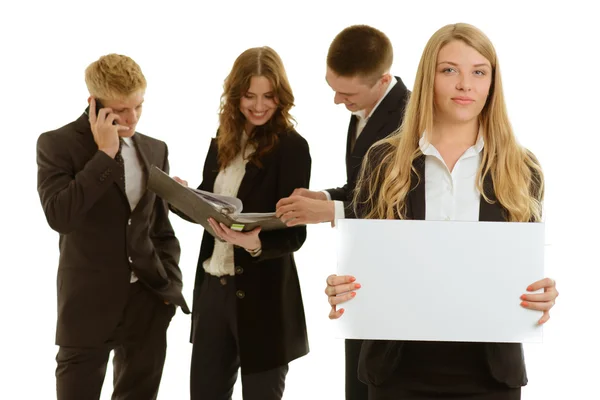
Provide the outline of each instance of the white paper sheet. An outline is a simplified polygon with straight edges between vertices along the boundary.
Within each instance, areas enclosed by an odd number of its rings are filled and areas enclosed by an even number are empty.
[[[364,339],[486,342],[541,342],[543,330],[537,323],[543,312],[525,309],[520,306],[520,296],[525,293],[528,285],[544,277],[544,223],[530,223],[374,220],[339,220],[337,227],[338,275],[353,275],[362,286],[355,298],[341,305],[346,311],[337,322],[338,337]]]

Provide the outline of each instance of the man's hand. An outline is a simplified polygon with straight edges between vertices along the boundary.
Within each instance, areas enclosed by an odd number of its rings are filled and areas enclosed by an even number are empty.
[[[301,188],[296,188],[292,194],[292,196],[300,196],[312,199],[319,200],[327,200],[327,197],[325,193],[318,191],[312,191],[307,189]]]
[[[182,185],[188,187],[188,182],[186,180],[182,179],[177,176],[173,176],[173,179]]]
[[[279,201],[276,206],[276,216],[282,220],[289,227],[299,225],[320,223],[323,222],[332,222],[335,217],[335,207],[333,201],[323,200],[318,200],[298,195],[293,195]]]
[[[119,120],[119,116],[111,111],[113,110],[109,108],[102,108],[96,116],[96,103],[95,98],[92,97],[90,101],[89,110],[89,120],[94,139],[97,145],[99,150],[104,152],[112,158],[114,158],[119,148],[119,138],[118,131],[123,130],[128,130],[128,127],[117,124],[118,125],[113,125],[113,121]]]

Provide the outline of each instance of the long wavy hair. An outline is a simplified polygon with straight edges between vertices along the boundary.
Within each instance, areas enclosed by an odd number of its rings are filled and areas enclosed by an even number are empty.
[[[492,69],[492,82],[486,103],[479,116],[479,122],[485,144],[476,180],[477,188],[487,202],[493,203],[483,188],[484,177],[490,173],[496,198],[505,211],[507,220],[522,222],[541,220],[544,185],[543,173],[534,155],[517,143],[508,117],[503,93],[500,69],[495,49],[486,35],[474,26],[462,23],[445,26],[435,32],[426,45],[419,64],[412,95],[409,100],[402,124],[398,130],[372,147],[365,158],[354,198],[355,207],[366,211],[362,213],[365,218],[379,219],[406,218],[406,201],[408,193],[415,187],[415,182],[411,182],[411,174],[417,174],[412,162],[422,154],[419,148],[419,140],[424,131],[432,132],[435,112],[434,99],[434,82],[438,55],[441,48],[452,41],[459,40],[478,51],[490,62]],[[380,162],[373,164],[367,160],[376,156]]]
[[[264,47],[250,48],[238,56],[234,63],[231,71],[225,80],[219,114],[219,128],[217,139],[219,164],[222,169],[229,164],[241,150],[240,139],[246,123],[246,119],[240,110],[240,99],[248,91],[252,76],[262,76],[268,79],[272,86],[276,102],[278,106],[273,115],[265,125],[254,127],[252,132],[246,132],[249,137],[248,143],[255,146],[256,150],[250,157],[249,161],[261,167],[261,158],[271,151],[278,142],[278,135],[290,130],[295,122],[289,111],[294,105],[294,97],[281,58],[271,47]]]

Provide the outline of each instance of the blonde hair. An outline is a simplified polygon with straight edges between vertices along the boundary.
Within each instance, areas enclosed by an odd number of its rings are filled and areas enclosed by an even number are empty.
[[[85,81],[90,95],[101,100],[111,100],[124,98],[139,90],[145,90],[147,83],[139,65],[134,60],[127,56],[116,54],[110,54],[99,57],[99,59],[88,66],[85,71]]]
[[[278,135],[292,129],[294,120],[289,111],[294,105],[294,96],[281,58],[272,48],[266,46],[247,49],[238,56],[233,65],[232,69],[224,82],[224,90],[222,95],[219,116],[219,130],[217,138],[219,166],[225,167],[232,161],[241,150],[240,139],[247,119],[240,110],[241,97],[249,90],[252,76],[261,76],[267,78],[271,84],[273,92],[277,101],[277,109],[269,121],[262,126],[255,126],[252,132],[245,132],[250,136],[247,143],[255,145],[256,150],[250,157],[250,161],[261,168],[261,158],[272,150],[278,141]]]
[[[541,221],[544,187],[542,170],[533,154],[518,144],[509,121],[504,98],[499,64],[494,47],[486,35],[474,26],[462,23],[443,26],[429,40],[424,50],[419,64],[414,86],[401,127],[389,137],[380,141],[367,153],[359,179],[354,201],[356,208],[366,209],[363,217],[377,219],[406,218],[406,197],[415,185],[410,176],[416,174],[416,179],[421,179],[413,166],[415,159],[422,155],[419,146],[419,140],[424,131],[432,132],[434,117],[434,83],[438,53],[441,48],[452,41],[459,40],[478,51],[490,62],[492,69],[492,81],[486,104],[478,117],[485,144],[476,180],[477,188],[487,202],[492,203],[483,187],[484,176],[491,175],[496,199],[506,212],[507,221]],[[373,164],[367,160],[376,156],[380,162]],[[369,165],[375,166],[369,170]]]

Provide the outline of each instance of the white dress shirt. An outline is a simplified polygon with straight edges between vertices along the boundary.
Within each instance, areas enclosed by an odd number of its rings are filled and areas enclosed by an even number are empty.
[[[355,136],[355,141],[356,141],[371,117],[375,111],[381,103],[387,96],[398,81],[394,75],[392,78],[383,96],[379,100],[370,112],[368,116],[365,116],[365,109],[361,110],[351,113],[357,117],[357,120]],[[332,221],[332,226],[335,226],[335,222],[336,220],[345,218],[344,202],[335,200],[334,203],[335,210],[334,221]],[[327,191],[323,191],[328,199],[326,200],[331,200],[331,194]]]
[[[244,133],[241,140],[241,148],[244,150],[238,154],[224,169],[221,169],[215,181],[213,193],[236,197],[240,186],[245,175],[248,158],[255,150],[254,146],[245,146],[248,136]],[[206,272],[215,276],[234,275],[234,256],[233,245],[228,243],[215,240],[215,242],[212,256],[203,262],[203,267]]]
[[[125,183],[125,187],[126,195],[132,211],[135,209],[145,190],[143,168],[133,140],[129,137],[123,138],[123,145],[121,149],[121,155],[124,161]],[[130,280],[131,284],[139,280],[132,270]]]
[[[437,149],[427,141],[426,134],[422,136],[419,143],[421,151],[425,156],[425,186],[426,220],[439,221],[445,220],[460,221],[479,221],[480,193],[476,186],[476,176],[481,163],[484,141],[481,132],[479,132],[476,143],[465,151],[457,161],[452,171],[450,171]]]
[[[466,150],[456,163],[452,171],[450,171],[437,149],[427,139],[424,133],[419,142],[420,151],[425,155],[425,192],[426,220],[435,221],[479,221],[480,195],[476,185],[476,177],[481,162],[484,143],[483,137],[480,130],[475,144]]]

